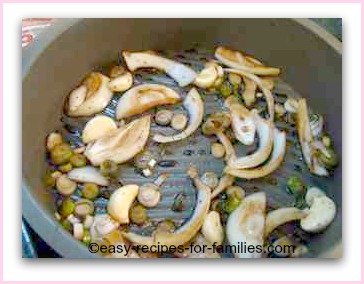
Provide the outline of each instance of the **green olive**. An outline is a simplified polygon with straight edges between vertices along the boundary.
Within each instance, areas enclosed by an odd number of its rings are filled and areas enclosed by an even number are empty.
[[[85,228],[84,233],[82,240],[83,243],[88,244],[91,242],[91,237],[90,232],[87,228],[86,230]]]
[[[317,158],[322,162],[327,169],[332,169],[338,165],[339,161],[338,155],[336,154],[334,150],[330,148],[326,148],[325,150],[317,150],[315,154],[316,154]]]
[[[82,196],[87,199],[92,200],[94,199],[98,196],[99,192],[99,188],[97,184],[91,183],[86,183],[83,188],[82,191]]]
[[[118,168],[117,164],[113,161],[109,160],[105,160],[105,161],[101,163],[100,168],[101,172],[103,176],[108,177],[116,178],[118,175]]]
[[[72,199],[68,197],[63,200],[61,205],[60,206],[59,211],[60,215],[64,218],[68,217],[71,213],[72,214],[75,208],[75,203],[71,200]]]
[[[242,200],[236,197],[228,197],[223,203],[223,204],[222,208],[225,213],[229,214],[233,212],[240,204]]]
[[[296,176],[288,178],[287,183],[287,191],[291,194],[295,195],[296,196],[300,195],[304,195],[306,190],[306,187],[300,178]]]
[[[67,173],[72,170],[72,166],[71,163],[68,163],[64,164],[60,166],[59,165],[59,170],[63,173]]]
[[[148,218],[146,208],[139,204],[137,205],[132,207],[131,209],[130,216],[132,223],[139,225],[141,225],[146,222]]]
[[[73,155],[70,159],[70,161],[72,165],[73,166],[77,168],[86,166],[86,157],[84,155],[80,154],[77,154]]]
[[[224,82],[220,87],[220,92],[222,96],[223,97],[225,98],[231,95],[232,92],[231,89],[229,82]]]
[[[70,221],[66,219],[62,219],[60,223],[63,228],[67,231],[71,232],[72,230],[72,225]]]
[[[63,143],[64,144],[56,145],[51,151],[51,158],[54,164],[59,165],[61,165],[69,162],[73,154],[71,148],[69,144]]]

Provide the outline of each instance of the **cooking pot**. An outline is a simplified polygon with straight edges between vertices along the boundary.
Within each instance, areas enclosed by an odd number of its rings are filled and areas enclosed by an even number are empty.
[[[143,50],[147,49],[160,50],[183,50],[193,48],[213,49],[216,45],[221,44],[253,54],[271,66],[283,67],[281,78],[302,96],[308,99],[309,105],[316,111],[325,115],[326,127],[333,138],[337,152],[341,158],[342,128],[342,66],[341,43],[308,19],[64,19],[58,21],[49,29],[38,37],[35,42],[23,50],[22,75],[23,80],[22,95],[22,207],[23,215],[32,228],[52,247],[63,257],[78,258],[99,257],[89,253],[88,249],[60,227],[54,216],[55,207],[54,197],[41,185],[46,166],[44,145],[46,134],[61,127],[60,117],[65,96],[85,75],[96,66],[102,66],[109,62],[116,61],[118,50]],[[324,185],[326,192],[337,204],[337,215],[332,225],[323,233],[315,237],[309,245],[312,257],[337,257],[341,255],[342,224],[342,189],[342,169],[340,165],[329,179],[310,177],[313,184]]]

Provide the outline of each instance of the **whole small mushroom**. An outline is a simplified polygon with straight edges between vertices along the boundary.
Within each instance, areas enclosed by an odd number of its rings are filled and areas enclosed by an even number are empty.
[[[143,185],[139,188],[138,198],[137,196],[137,198],[140,203],[146,207],[150,208],[154,207],[159,203],[161,196],[160,191],[159,193],[159,188],[156,184],[152,183],[147,183]]]
[[[173,116],[173,112],[171,110],[163,109],[165,110],[160,110],[156,113],[155,117],[155,121],[158,125],[165,126],[169,125],[171,122]]]
[[[177,114],[174,114],[171,121],[171,126],[173,129],[181,131],[182,130],[186,128],[188,121],[188,119],[186,115],[181,113]]]

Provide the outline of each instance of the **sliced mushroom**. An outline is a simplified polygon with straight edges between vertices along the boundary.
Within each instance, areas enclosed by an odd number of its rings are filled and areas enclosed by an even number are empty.
[[[204,108],[203,102],[198,91],[194,88],[192,88],[187,95],[183,103],[184,108],[187,110],[189,117],[189,121],[187,127],[181,132],[177,134],[170,136],[165,136],[161,134],[154,134],[153,140],[159,143],[168,143],[178,141],[186,138],[196,131],[201,123],[203,118]]]
[[[245,77],[253,81],[263,93],[267,102],[267,105],[269,117],[272,122],[274,119],[274,110],[275,112],[274,105],[274,98],[270,90],[265,87],[262,82],[260,78],[255,75],[242,70],[227,68],[229,69],[224,69],[224,71],[230,73],[230,72],[235,73],[240,75],[244,78]]]
[[[142,84],[132,88],[123,94],[120,98],[117,105],[116,114],[117,119],[121,119],[145,112],[156,106],[175,104],[181,100],[179,94],[172,89],[160,84]]]
[[[302,98],[298,100],[297,116],[297,120],[296,124],[297,126],[298,136],[300,143],[304,159],[306,163],[309,168],[311,173],[321,176],[327,176],[328,172],[323,165],[320,164],[318,160],[314,155],[312,144],[313,142],[313,138],[310,126],[308,111],[307,106],[306,99]]]
[[[336,206],[333,200],[326,196],[315,196],[309,209],[306,217],[301,219],[300,224],[302,229],[307,232],[313,233],[317,233],[322,231],[330,225],[334,219],[336,214]]]
[[[110,132],[116,129],[117,129],[117,125],[113,119],[107,116],[103,115],[97,115],[86,123],[82,133],[82,141],[86,144],[98,139],[106,135]]]
[[[120,188],[113,192],[110,198],[107,206],[107,210],[111,217],[113,217],[117,221],[122,224],[129,224],[129,210],[133,202],[138,195],[139,187],[133,184],[129,184],[131,185],[126,185]]]
[[[147,51],[145,52],[132,52],[124,51],[122,54],[128,67],[129,71],[134,71],[140,68],[155,68],[162,71],[166,72],[170,76],[182,87],[186,86],[194,81],[197,75],[196,72],[189,67],[185,65],[180,63],[157,55]]]
[[[214,198],[222,192],[231,186],[232,186],[235,181],[236,178],[233,176],[228,174],[224,174],[219,181],[218,185],[216,187],[213,191],[211,195],[212,200]]]
[[[229,166],[225,167],[224,172],[231,175],[241,178],[250,179],[260,178],[268,175],[275,171],[280,165],[284,159],[286,148],[286,136],[285,132],[282,132],[274,128],[274,137],[273,150],[270,159],[263,165],[259,167],[250,169],[239,169],[233,168]]]
[[[127,161],[143,150],[148,138],[150,129],[150,116],[146,115],[138,119],[134,120],[128,124],[119,128],[89,144],[84,154],[90,160],[93,165],[99,165],[105,161],[109,160],[119,164],[123,163]]]
[[[197,87],[205,89],[208,88],[213,87],[216,82],[217,81],[223,76],[223,72],[222,67],[217,64],[216,62],[211,61],[206,63],[204,69],[200,71],[194,81],[194,83]]]
[[[67,111],[68,115],[73,116],[88,116],[97,113],[101,112],[109,103],[112,97],[113,93],[108,87],[110,79],[102,74],[98,72],[92,72],[85,78],[81,85],[70,93],[68,100],[68,107]]]
[[[191,179],[193,179],[194,184],[198,191],[196,205],[194,212],[190,219],[182,226],[172,233],[166,232],[157,232],[155,235],[155,243],[169,246],[173,245],[178,246],[183,244],[189,241],[194,237],[201,227],[206,216],[208,212],[210,205],[211,189],[200,181],[198,178],[197,168],[190,167],[188,170],[188,174]]]
[[[210,211],[207,215],[203,223],[201,231],[204,236],[209,243],[213,244],[220,245],[223,243],[224,237],[224,231],[221,222],[220,218],[220,214],[216,211]]]
[[[296,220],[299,220],[303,218],[307,215],[306,211],[298,209],[299,208],[293,207],[285,207],[287,208],[282,208],[271,211],[267,214],[265,224],[265,237],[266,237],[276,228],[288,222]]]
[[[256,247],[259,246],[263,247],[266,203],[266,196],[264,192],[260,192],[252,194],[245,198],[238,207],[228,217],[226,228],[227,237],[230,245],[234,245],[237,247],[239,243],[243,243],[247,246],[252,246]],[[240,258],[259,258],[262,256],[262,252],[257,251],[251,252],[244,250],[239,250],[234,253],[235,257]]]
[[[94,183],[98,185],[105,186],[109,185],[109,181],[95,168],[91,166],[84,166],[86,167],[79,168],[75,168],[73,169],[67,174],[69,179],[79,182],[84,183]]]
[[[257,63],[257,61],[251,59],[247,59],[241,52],[232,50],[222,47],[218,47],[215,51],[215,57],[224,64],[232,68],[235,68],[247,72],[254,74],[260,75],[264,75],[275,76],[279,75],[280,71],[278,68],[263,66]]]

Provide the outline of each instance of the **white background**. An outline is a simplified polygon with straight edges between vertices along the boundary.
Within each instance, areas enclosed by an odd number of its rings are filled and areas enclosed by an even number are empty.
[[[361,37],[360,4],[289,4],[282,4],[4,4],[3,19],[4,48],[3,52],[4,64],[3,68],[4,84],[3,94],[4,140],[4,172],[3,191],[4,233],[3,246],[4,280],[92,280],[172,280],[253,280],[356,280],[360,280],[361,224],[361,137],[361,67]],[[175,261],[167,260],[138,262],[55,260],[32,261],[21,259],[20,214],[21,144],[21,39],[20,35],[21,19],[28,17],[339,17],[343,17],[344,51],[343,59],[344,67],[343,111],[344,117],[344,162],[345,166],[343,190],[344,198],[344,258],[340,260],[315,260],[281,261],[270,260],[256,261]],[[29,151],[35,150],[29,144]]]

